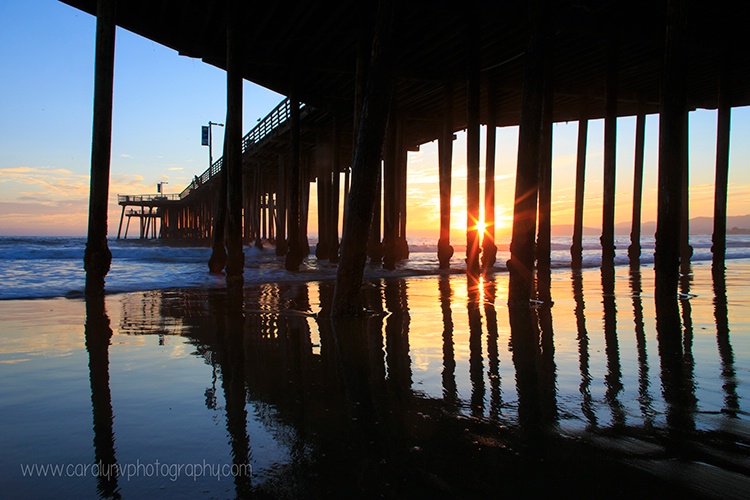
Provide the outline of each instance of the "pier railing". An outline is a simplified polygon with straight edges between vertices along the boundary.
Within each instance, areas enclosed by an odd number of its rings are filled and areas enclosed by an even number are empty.
[[[118,195],[118,204],[149,202],[166,201],[177,201],[181,199],[181,195],[175,194],[144,194],[140,195]]]
[[[287,97],[278,105],[249,132],[242,138],[242,152],[243,154],[254,145],[258,144],[266,137],[275,131],[289,120],[290,116],[290,102]],[[219,174],[223,165],[223,157],[217,160],[205,171],[200,176],[196,176],[192,182],[179,194],[179,199],[183,199],[197,189],[211,180],[214,176]],[[300,111],[304,110],[304,104],[300,103]]]

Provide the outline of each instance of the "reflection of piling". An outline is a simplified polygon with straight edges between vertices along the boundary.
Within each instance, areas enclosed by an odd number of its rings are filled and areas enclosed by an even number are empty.
[[[244,323],[242,291],[230,290],[226,297],[219,296],[213,297],[216,316],[216,337],[226,409],[226,424],[230,439],[232,460],[237,470],[249,472],[248,468],[250,452],[250,443],[246,425],[247,420],[244,366],[245,362],[244,345]],[[247,473],[234,476],[236,494],[241,499],[251,493],[251,475]]]
[[[496,292],[496,284],[493,276],[484,282],[484,302],[485,316],[487,324],[487,347],[489,366],[490,392],[490,410],[489,414],[491,420],[497,421],[502,406],[501,391],[501,384],[499,368],[498,331],[497,316],[497,312],[495,308]]]
[[[581,382],[579,386],[579,391],[582,396],[581,408],[591,427],[597,427],[597,418],[595,413],[590,389],[592,378],[590,374],[590,365],[589,342],[588,333],[586,328],[585,309],[585,304],[583,294],[583,282],[582,275],[580,270],[574,270],[572,274],[572,283],[573,295],[575,302],[575,311],[577,330],[577,334],[579,357],[579,369],[581,376]]]
[[[443,322],[443,367],[442,374],[443,396],[444,400],[451,406],[455,406],[458,402],[457,389],[455,377],[455,370],[456,364],[455,359],[453,335],[453,324],[451,307],[453,294],[449,276],[440,276],[439,281],[440,300]]]
[[[653,399],[650,393],[649,371],[643,313],[641,276],[640,267],[635,267],[630,269],[630,284],[634,315],[634,321],[639,370],[638,374],[639,380],[639,396],[638,398],[643,416],[647,427],[652,427],[653,423],[654,412],[652,404]]]
[[[484,373],[484,369],[482,351],[482,326],[480,308],[480,288],[481,284],[471,279],[467,279],[468,291],[467,289],[468,300],[467,304],[469,327],[469,344],[470,354],[469,361],[471,388],[471,413],[474,418],[481,418],[484,416],[484,398],[485,394]]]
[[[683,433],[692,431],[694,427],[693,417],[691,409],[694,405],[690,402],[692,398],[684,376],[683,365],[684,360],[682,340],[681,323],[677,296],[656,293],[656,324],[658,347],[661,369],[661,379],[664,399],[667,405],[667,423],[670,430]]]
[[[111,399],[108,350],[112,334],[103,296],[87,297],[86,305],[85,343],[89,356],[89,369],[93,418],[95,462],[99,465],[99,474],[97,478],[97,491],[102,498],[120,498],[117,476],[115,470],[117,462],[115,454],[115,442],[113,426],[114,418]]]
[[[516,386],[518,397],[518,408],[519,422],[522,427],[532,438],[540,433],[541,422],[541,412],[539,400],[538,373],[536,367],[536,360],[538,348],[538,340],[533,328],[531,310],[528,305],[518,305],[510,304],[508,308],[511,338],[512,358],[516,375]]]
[[[723,380],[722,387],[725,393],[724,400],[724,412],[731,417],[736,418],[740,409],[736,375],[733,351],[730,340],[725,273],[723,267],[714,267],[713,272],[714,306],[714,315],[716,323],[717,343],[722,367],[721,376]]]
[[[610,263],[604,263],[601,269],[602,283],[603,309],[604,315],[603,319],[605,342],[605,349],[607,360],[607,374],[605,378],[606,391],[605,398],[610,406],[614,425],[619,426],[625,425],[625,412],[619,397],[623,387],[618,338],[617,339],[616,323],[615,276],[614,265]]]
[[[388,374],[388,381],[391,386],[400,391],[408,390],[412,384],[411,362],[409,351],[409,329],[410,317],[408,311],[406,288],[406,282],[402,280],[386,282],[385,287],[385,298],[386,308],[390,314],[386,320],[385,333]]]

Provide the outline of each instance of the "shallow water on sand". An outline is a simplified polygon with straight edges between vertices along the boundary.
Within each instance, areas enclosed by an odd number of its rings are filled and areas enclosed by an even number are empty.
[[[505,494],[627,497],[677,495],[741,498],[750,490],[750,288],[750,261],[730,260],[725,278],[713,279],[709,263],[698,262],[683,282],[680,297],[656,310],[652,268],[616,267],[613,285],[597,269],[552,271],[551,291],[553,303],[510,309],[507,305],[508,274],[499,273],[473,286],[460,274],[368,280],[364,292],[369,313],[363,320],[331,322],[324,312],[333,291],[333,282],[251,283],[239,299],[216,289],[173,289],[109,295],[100,301],[78,299],[0,300],[0,409],[0,481],[3,493],[15,498],[57,496],[95,497],[142,496],[228,497],[245,496],[293,497],[367,493],[372,496]]]

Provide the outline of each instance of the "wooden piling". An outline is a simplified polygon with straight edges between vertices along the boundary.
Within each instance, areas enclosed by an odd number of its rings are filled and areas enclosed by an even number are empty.
[[[543,110],[545,63],[547,47],[547,23],[544,2],[537,0],[530,2],[530,28],[524,68],[523,89],[519,130],[519,141],[514,206],[514,218],[508,266],[510,276],[509,285],[509,304],[527,304],[532,292],[534,264],[537,209],[540,133]]]
[[[226,264],[227,259],[227,255],[225,247],[225,230],[227,219],[227,192],[228,186],[227,161],[223,161],[219,175],[219,187],[216,195],[216,201],[213,234],[212,254],[208,263],[209,271],[216,274],[222,272]],[[227,139],[225,133],[224,150],[223,158],[226,158],[227,150]]]
[[[681,205],[680,236],[680,273],[684,275],[688,275],[690,271],[690,260],[693,253],[693,249],[689,242],[689,235],[690,231],[689,226],[689,114],[686,113],[686,117],[684,122],[684,126],[682,146],[684,150],[682,153],[682,167],[683,173],[681,187],[681,192],[682,196]]]
[[[242,244],[242,133],[243,81],[242,75],[243,55],[241,51],[240,5],[239,0],[228,0],[227,5],[227,113],[224,160],[227,174],[227,234],[226,242],[227,248],[226,279],[228,287],[243,287],[244,255]]]
[[[406,237],[407,196],[407,168],[408,152],[406,142],[406,120],[402,118],[398,124],[398,133],[396,165],[397,173],[397,198],[398,216],[396,250],[396,260],[401,260],[408,259],[409,253],[408,243]]]
[[[112,255],[107,243],[107,224],[111,145],[115,36],[116,27],[115,22],[116,0],[98,0],[97,8],[95,77],[91,169],[87,241],[84,256],[84,268],[86,272],[85,294],[91,296],[104,295],[104,279],[110,268]]]
[[[277,213],[276,222],[276,256],[285,256],[287,251],[286,226],[286,164],[284,155],[279,154],[278,161],[278,165],[277,184],[276,188],[277,196],[276,209]]]
[[[642,197],[643,174],[645,142],[645,113],[641,111],[637,114],[635,134],[635,149],[634,172],[632,213],[632,221],[630,237],[631,242],[628,250],[628,254],[631,261],[640,259],[641,249],[640,239],[641,235],[641,219]]]
[[[586,98],[581,98],[581,117],[578,123],[577,157],[576,170],[575,200],[574,215],[574,224],[571,250],[571,267],[574,269],[581,269],[582,263],[583,210],[584,206],[585,180],[586,158],[588,124],[587,105]]]
[[[680,252],[680,223],[682,203],[682,183],[685,147],[685,131],[687,116],[686,91],[686,8],[684,0],[669,0],[667,8],[667,17],[664,64],[662,70],[662,93],[659,128],[658,208],[655,249],[656,294],[672,298],[677,292]]]
[[[603,200],[602,231],[600,240],[602,249],[602,258],[608,260],[614,259],[615,253],[614,221],[615,213],[616,150],[617,126],[617,109],[619,44],[615,26],[608,42],[608,54],[606,66],[606,98],[604,141]]]
[[[377,166],[378,176],[376,183],[376,192],[374,200],[373,211],[370,228],[367,253],[372,264],[377,264],[382,262],[383,254],[383,249],[381,239],[382,185],[382,164]]]
[[[329,240],[328,249],[330,262],[337,263],[339,259],[339,211],[340,189],[340,167],[341,145],[340,137],[341,133],[340,119],[334,116],[332,135],[332,160],[331,164],[332,174],[332,180],[330,198]]]
[[[496,261],[497,249],[495,242],[495,167],[496,145],[496,113],[495,90],[491,81],[488,87],[488,99],[486,133],[485,187],[484,200],[484,229],[482,245],[482,269],[486,272],[492,269]]]
[[[731,116],[731,98],[730,77],[728,57],[725,56],[719,82],[718,99],[717,134],[716,166],[715,181],[714,210],[714,217],[712,241],[713,267],[717,269],[724,269],[724,264],[726,252],[726,227],[730,140]]]
[[[539,188],[538,209],[538,229],[536,251],[537,264],[539,272],[544,271],[548,276],[551,266],[551,208],[552,186],[553,108],[554,97],[551,64],[551,57],[548,56],[546,63],[546,76],[544,82],[544,97],[542,119],[542,124],[540,130]],[[538,295],[549,295],[549,286],[545,287],[538,286]]]
[[[444,93],[444,105],[442,134],[438,140],[439,166],[440,217],[440,236],[438,242],[438,252],[439,268],[447,269],[454,250],[450,243],[451,196],[452,155],[453,129],[452,117],[453,101],[452,84],[447,84]]]
[[[366,245],[372,213],[386,125],[394,83],[392,71],[391,47],[394,11],[393,0],[380,0],[365,93],[352,171],[352,183],[349,200],[349,211],[344,230],[331,315],[340,317],[356,315],[361,312],[359,296],[366,258]]]
[[[285,262],[285,268],[289,271],[298,271],[304,257],[301,245],[299,229],[300,223],[300,108],[294,83],[289,97],[290,101],[290,193],[288,221],[289,231],[289,247]]]
[[[479,221],[479,195],[480,133],[480,71],[479,32],[476,26],[467,26],[467,35],[468,39],[466,56],[467,64],[466,80],[467,84],[467,130],[466,134],[467,146],[467,214],[466,253],[467,273],[473,276],[478,276],[480,269],[480,241],[477,229]]]
[[[390,270],[395,269],[396,257],[396,244],[398,229],[397,166],[398,129],[397,124],[397,114],[395,105],[392,105],[387,124],[387,134],[384,145],[383,174],[383,267]]]

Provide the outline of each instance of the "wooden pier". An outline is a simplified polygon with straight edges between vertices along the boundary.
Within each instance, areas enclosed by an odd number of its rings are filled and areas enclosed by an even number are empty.
[[[580,266],[582,209],[588,120],[604,118],[604,198],[601,245],[605,264],[614,258],[615,153],[618,117],[637,116],[636,164],[631,258],[638,259],[643,121],[648,114],[659,114],[659,194],[656,251],[657,285],[663,295],[676,295],[679,270],[689,262],[686,216],[689,210],[687,183],[688,112],[701,108],[719,110],[714,248],[715,266],[723,266],[731,107],[750,105],[750,51],[745,50],[743,2],[700,3],[673,0],[609,3],[563,0],[528,0],[514,3],[473,1],[458,7],[424,2],[395,3],[391,0],[325,3],[286,0],[249,4],[235,0],[192,2],[166,0],[115,2],[111,0],[61,0],[97,16],[102,35],[97,38],[96,94],[111,97],[112,65],[107,63],[114,45],[114,24],[227,71],[228,113],[224,158],[215,164],[172,205],[161,207],[162,237],[211,240],[220,270],[226,265],[228,281],[241,279],[241,244],[273,237],[289,271],[297,269],[306,250],[310,183],[317,182],[320,242],[315,255],[340,263],[334,313],[345,314],[358,311],[357,294],[367,253],[387,267],[408,256],[406,233],[406,152],[434,139],[440,142],[441,229],[438,243],[441,268],[446,266],[453,251],[447,226],[451,211],[462,207],[450,207],[452,137],[456,131],[467,130],[467,268],[472,275],[492,266],[495,256],[494,237],[482,239],[476,230],[480,204],[479,127],[520,127],[510,268],[512,301],[529,301],[535,270],[548,262],[552,123],[564,121],[579,122],[576,222],[571,247],[573,266]],[[108,187],[108,127],[95,125],[89,242],[94,253],[92,273],[107,274],[106,241],[102,244],[99,201]],[[237,82],[244,78],[288,96],[253,138],[241,138],[241,95]],[[95,99],[95,118],[106,124],[111,118],[111,101]],[[489,182],[483,197],[486,213],[494,211],[494,189]],[[340,190],[348,193],[344,213],[337,213]],[[490,164],[495,147],[487,149]],[[343,235],[336,229],[344,218]]]

